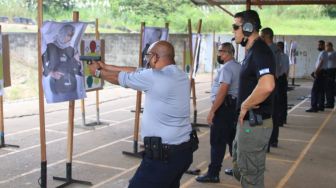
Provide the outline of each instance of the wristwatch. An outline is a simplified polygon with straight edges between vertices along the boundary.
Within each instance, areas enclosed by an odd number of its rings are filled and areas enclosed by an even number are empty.
[[[95,70],[95,75],[94,76],[98,78],[102,77],[101,76],[101,68],[99,68]]]

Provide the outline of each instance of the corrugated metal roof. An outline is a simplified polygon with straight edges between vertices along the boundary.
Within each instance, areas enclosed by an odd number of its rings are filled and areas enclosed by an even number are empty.
[[[251,0],[251,5],[298,5],[317,4],[336,4],[336,0]],[[247,1],[248,0],[210,0],[222,5],[245,5]],[[210,1],[206,0],[190,0],[194,3],[198,5],[204,5],[209,4]]]

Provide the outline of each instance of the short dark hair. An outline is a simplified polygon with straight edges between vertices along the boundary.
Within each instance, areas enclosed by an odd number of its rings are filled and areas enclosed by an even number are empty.
[[[320,40],[318,41],[319,45],[325,45],[325,41],[324,40]]]
[[[255,31],[259,32],[259,30],[260,30],[262,26],[261,25],[260,19],[258,13],[254,10],[248,10],[240,12],[239,12],[234,15],[234,18],[242,18],[243,22],[243,23],[248,22],[252,23],[254,25],[255,29]]]
[[[280,41],[278,43],[277,41],[277,45],[282,51],[283,53],[284,49],[284,42]]]
[[[274,33],[272,29],[268,27],[264,28],[260,31],[263,33],[263,34],[269,36],[272,40],[274,36]]]
[[[235,49],[233,45],[231,44],[233,43],[227,42],[221,44],[222,48],[228,50],[228,53],[233,56],[234,56],[235,52]]]
[[[332,49],[333,47],[333,43],[331,42],[327,42],[327,45],[331,47]]]

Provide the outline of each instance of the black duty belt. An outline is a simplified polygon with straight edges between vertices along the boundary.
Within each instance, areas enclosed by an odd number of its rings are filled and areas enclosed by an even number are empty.
[[[234,107],[235,109],[236,105],[236,99],[238,98],[231,96],[233,95],[227,95],[224,100],[223,104],[225,105],[223,106],[230,107]]]
[[[169,155],[179,151],[181,151],[189,149],[193,152],[197,150],[198,146],[198,140],[197,136],[196,131],[192,131],[190,135],[190,140],[186,142],[177,145],[163,144],[162,145],[162,141],[161,137],[145,137],[144,140],[145,149],[144,153],[144,157],[146,157],[155,160],[168,161],[169,157]]]
[[[191,146],[191,140],[189,140],[189,141],[181,143],[181,144],[176,145],[162,144],[163,149],[166,150],[171,151],[169,152],[173,152],[189,149]]]

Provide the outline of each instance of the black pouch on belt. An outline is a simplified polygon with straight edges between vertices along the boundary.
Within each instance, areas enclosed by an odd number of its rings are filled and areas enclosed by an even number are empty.
[[[161,160],[162,158],[162,144],[161,137],[144,137],[145,152],[145,156],[151,159],[156,160]]]
[[[262,116],[260,114],[256,114],[251,108],[249,111],[249,122],[250,126],[258,126],[263,124]]]
[[[154,160],[161,160],[162,158],[162,142],[161,137],[151,137],[151,145],[152,155]]]

